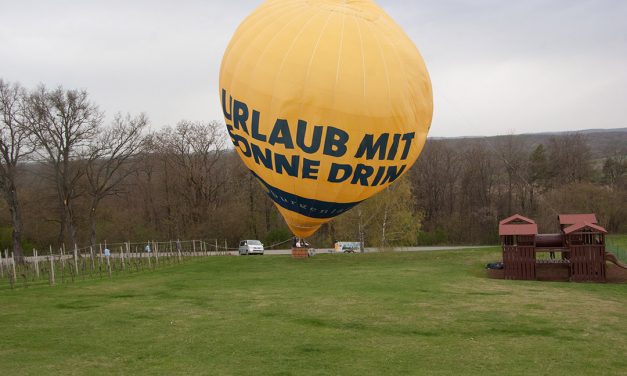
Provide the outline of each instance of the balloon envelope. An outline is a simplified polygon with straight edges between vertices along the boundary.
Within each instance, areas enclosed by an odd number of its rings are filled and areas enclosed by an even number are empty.
[[[314,233],[321,225],[383,189],[409,170],[421,151],[432,119],[433,105],[431,84],[426,67],[416,47],[398,25],[373,1],[363,0],[271,0],[265,2],[243,21],[235,33],[224,55],[220,73],[220,98],[228,131],[237,152],[250,170],[259,180],[296,236],[306,237]]]

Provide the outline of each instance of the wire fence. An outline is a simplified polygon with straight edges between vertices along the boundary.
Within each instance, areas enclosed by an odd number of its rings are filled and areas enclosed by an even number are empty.
[[[222,242],[217,239],[209,240],[182,240],[110,243],[102,243],[95,246],[79,247],[68,249],[64,246],[56,250],[51,247],[46,250],[33,249],[33,255],[24,257],[21,263],[7,250],[0,252],[0,289],[24,287],[47,284],[51,285],[69,283],[79,280],[83,280],[95,278],[111,278],[118,275],[147,271],[170,265],[182,263],[191,258],[200,257],[232,255],[237,253],[238,247],[229,247],[227,241]],[[292,241],[288,240],[265,246],[265,249],[272,249]]]

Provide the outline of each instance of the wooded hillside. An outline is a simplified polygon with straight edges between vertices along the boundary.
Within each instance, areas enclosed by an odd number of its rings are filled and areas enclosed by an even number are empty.
[[[41,248],[62,243],[85,245],[106,240],[110,242],[176,239],[226,239],[233,246],[241,238],[255,238],[270,243],[287,239],[291,236],[273,204],[233,151],[222,123],[184,121],[147,133],[148,115],[118,115],[107,125],[102,114],[84,91],[38,88],[29,91],[18,85],[0,81],[0,150],[2,154],[0,178],[3,199],[0,203],[0,248],[11,248],[11,239],[17,236],[27,253],[34,246]],[[363,240],[371,246],[457,243],[492,243],[497,241],[497,221],[513,213],[519,213],[538,219],[542,231],[551,231],[557,213],[594,212],[610,232],[627,232],[627,129],[573,133],[445,139],[430,139],[418,161],[409,172],[393,186],[324,226],[310,242],[321,247],[329,247],[334,240]]]

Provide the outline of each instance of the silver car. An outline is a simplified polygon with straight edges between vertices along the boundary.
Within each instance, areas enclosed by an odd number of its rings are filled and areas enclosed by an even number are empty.
[[[264,255],[264,248],[262,243],[258,240],[243,240],[239,242],[239,247],[238,249],[239,255],[248,255],[257,254]]]

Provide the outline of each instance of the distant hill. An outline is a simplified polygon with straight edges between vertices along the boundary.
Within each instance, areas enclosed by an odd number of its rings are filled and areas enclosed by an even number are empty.
[[[597,159],[606,158],[610,156],[618,154],[627,155],[627,128],[617,128],[615,129],[593,129],[576,131],[556,132],[535,133],[515,135],[513,137],[519,142],[525,144],[530,151],[539,144],[548,144],[553,137],[557,137],[569,134],[578,133],[584,135],[590,148],[592,158]],[[436,140],[444,140],[457,147],[462,148],[466,145],[475,142],[488,142],[493,145],[497,145],[509,135],[500,135],[499,136],[475,137],[429,137],[429,139]]]

